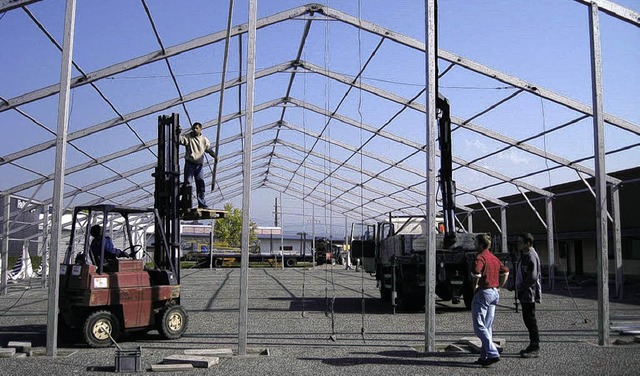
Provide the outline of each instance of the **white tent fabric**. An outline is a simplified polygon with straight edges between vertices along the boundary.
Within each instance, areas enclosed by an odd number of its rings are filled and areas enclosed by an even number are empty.
[[[34,277],[34,271],[32,266],[32,262],[28,250],[28,244],[24,244],[22,256],[18,260],[9,274],[8,272],[8,279],[11,281],[16,281],[22,279],[28,279]]]

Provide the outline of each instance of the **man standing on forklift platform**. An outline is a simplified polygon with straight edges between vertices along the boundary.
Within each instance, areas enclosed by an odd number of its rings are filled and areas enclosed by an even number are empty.
[[[196,190],[196,195],[198,203],[198,208],[204,209],[208,209],[205,199],[205,184],[203,174],[204,153],[207,153],[216,160],[215,152],[211,149],[211,144],[208,138],[202,134],[202,124],[196,121],[192,126],[190,131],[184,135],[180,135],[182,130],[180,126],[176,127],[176,132],[179,139],[179,144],[186,146],[184,174],[183,184],[190,184],[195,178]]]

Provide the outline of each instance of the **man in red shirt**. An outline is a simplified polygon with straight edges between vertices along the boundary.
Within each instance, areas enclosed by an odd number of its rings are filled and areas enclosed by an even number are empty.
[[[480,358],[474,363],[484,366],[488,366],[499,361],[500,357],[499,353],[492,339],[492,325],[495,313],[495,308],[499,301],[499,293],[498,288],[502,286],[508,277],[509,271],[489,250],[491,244],[491,240],[489,234],[478,234],[475,239],[475,245],[477,253],[476,259],[474,263],[472,275],[472,281],[475,291],[474,297],[472,303],[472,316],[474,331],[482,344]]]

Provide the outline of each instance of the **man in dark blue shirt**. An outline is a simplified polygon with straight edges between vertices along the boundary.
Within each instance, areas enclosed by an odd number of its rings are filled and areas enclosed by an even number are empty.
[[[106,236],[103,237],[103,233],[101,225],[93,225],[90,230],[90,235],[94,237],[90,245],[90,250],[92,254],[95,265],[100,265],[102,244],[104,241],[104,256],[105,260],[114,259],[120,257],[130,257],[127,254],[119,249],[115,248],[113,243],[110,237]]]
[[[523,233],[518,238],[518,250],[520,253],[520,258],[516,267],[516,280],[515,287],[517,291],[518,297],[522,305],[522,310],[523,320],[528,331],[530,343],[528,347],[521,351],[520,355],[525,358],[538,357],[540,339],[535,310],[536,303],[540,303],[541,299],[541,281],[540,283],[541,271],[540,260],[538,255],[533,246],[534,239],[532,235],[528,233]]]

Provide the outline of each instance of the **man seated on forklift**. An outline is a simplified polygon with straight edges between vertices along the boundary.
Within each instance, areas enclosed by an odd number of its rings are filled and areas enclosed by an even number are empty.
[[[211,144],[208,138],[202,134],[202,124],[196,121],[192,126],[190,131],[184,135],[181,135],[181,128],[179,125],[176,129],[179,144],[184,145],[186,149],[185,156],[184,176],[183,185],[191,184],[191,180],[195,180],[198,205],[199,209],[208,209],[205,199],[205,183],[203,175],[204,152],[208,153],[215,161],[216,157],[215,152],[211,149]]]
[[[102,227],[96,224],[90,228],[90,234],[93,238],[93,239],[90,245],[90,250],[94,258],[96,265],[100,265],[100,260],[101,250],[103,239],[103,234]],[[129,258],[130,255],[117,248],[115,248],[113,242],[109,236],[105,236],[104,239],[105,244],[104,251],[104,255],[106,261],[118,258],[119,257],[125,257]]]

